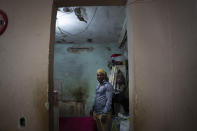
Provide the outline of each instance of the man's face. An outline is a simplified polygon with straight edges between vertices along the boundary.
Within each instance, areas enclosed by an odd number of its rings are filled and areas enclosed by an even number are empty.
[[[101,83],[102,83],[105,77],[106,76],[102,73],[97,73],[97,80]]]

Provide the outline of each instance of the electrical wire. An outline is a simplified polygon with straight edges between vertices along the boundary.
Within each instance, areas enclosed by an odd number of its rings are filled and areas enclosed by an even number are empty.
[[[92,22],[96,15],[97,9],[98,8],[97,6],[92,17],[90,21],[86,27],[85,26],[84,30],[75,34],[72,34],[66,31],[65,31],[58,26],[57,27],[59,30],[62,35],[62,33],[69,36],[70,35],[71,36],[75,36],[80,34],[86,31]]]

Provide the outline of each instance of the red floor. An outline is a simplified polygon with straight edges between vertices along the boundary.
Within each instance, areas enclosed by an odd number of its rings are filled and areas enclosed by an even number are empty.
[[[60,118],[59,121],[59,128],[60,130],[58,131],[96,131],[96,124],[92,117],[62,117],[64,118]]]

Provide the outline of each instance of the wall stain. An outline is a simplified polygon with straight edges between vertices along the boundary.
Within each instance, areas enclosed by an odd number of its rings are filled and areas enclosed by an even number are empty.
[[[90,38],[88,38],[87,41],[88,43],[92,43],[94,41]]]
[[[81,85],[76,88],[70,88],[69,91],[70,95],[71,94],[73,99],[75,100],[73,101],[80,102],[85,102],[88,97],[88,92],[89,94],[88,88],[85,87]]]
[[[39,122],[43,124],[39,124],[43,127],[39,127],[43,130],[49,129],[48,128],[48,121],[49,119],[48,112],[45,106],[45,103],[48,102],[48,85],[47,78],[39,78],[41,79],[37,79],[36,83],[36,87],[34,89],[34,93],[33,104],[35,108],[36,114],[39,119],[37,120],[41,120]]]
[[[68,83],[68,81],[65,81],[64,87],[63,85],[64,90],[62,90],[61,95],[62,93],[65,97],[60,99],[60,114],[62,117],[65,116],[83,116],[89,112],[89,109],[87,112],[85,109],[85,105],[86,105],[90,103],[86,103],[88,99],[89,95],[90,91],[89,93],[90,87],[89,89],[88,83],[84,82],[80,82],[80,80],[76,79],[78,82],[73,85],[73,83]]]
[[[55,42],[58,43],[58,44],[63,42],[59,40]]]
[[[69,47],[68,46],[67,51],[71,53],[80,54],[80,53],[85,51],[89,52],[93,51],[93,47]]]
[[[107,50],[110,51],[111,51],[111,48],[110,47],[106,47]]]
[[[133,117],[134,121],[134,130],[138,131],[140,130],[144,130],[144,126],[145,128],[147,123],[145,122],[148,121],[150,119],[152,118],[148,118],[147,114],[147,110],[145,109],[147,109],[147,105],[142,103],[147,103],[145,102],[141,99],[141,97],[142,93],[140,91],[136,91],[136,95],[135,104],[134,119]]]

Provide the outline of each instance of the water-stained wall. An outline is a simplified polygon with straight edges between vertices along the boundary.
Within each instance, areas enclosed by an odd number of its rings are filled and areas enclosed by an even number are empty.
[[[8,25],[6,30],[0,37],[0,105],[0,131],[17,131],[21,130],[30,131],[48,131],[48,111],[45,106],[48,100],[48,65],[49,61],[48,58],[49,50],[50,28],[52,0],[27,0],[19,0],[15,1],[11,0],[0,0],[0,9],[4,10],[8,17]],[[25,117],[25,126],[23,127],[20,126],[20,118]]]
[[[196,55],[197,45],[197,0],[147,0],[135,2],[132,0],[128,4],[128,8],[129,22],[128,26],[129,38],[128,46],[129,54],[129,61],[132,61],[133,56],[131,51],[134,50],[135,82],[135,95],[134,114],[132,118],[134,119],[134,125],[135,131],[197,131],[196,121],[197,123],[197,80],[196,82],[197,74],[197,59]],[[131,71],[129,75],[133,75]]]
[[[80,92],[84,93],[85,107],[85,112],[87,116],[89,113],[90,108],[92,107],[93,101],[95,95],[95,91],[97,83],[96,75],[96,71],[98,68],[102,68],[107,71],[107,72],[109,76],[110,70],[108,67],[108,61],[109,63],[111,57],[110,56],[114,53],[121,53],[121,50],[118,48],[119,44],[113,43],[105,44],[101,44],[103,43],[97,44],[86,43],[84,44],[55,44],[54,67],[54,79],[55,89],[60,91],[59,92],[59,96],[61,101],[67,101],[72,100],[76,101],[75,97],[73,97],[73,93],[71,92],[77,88],[81,87],[82,91]]]

